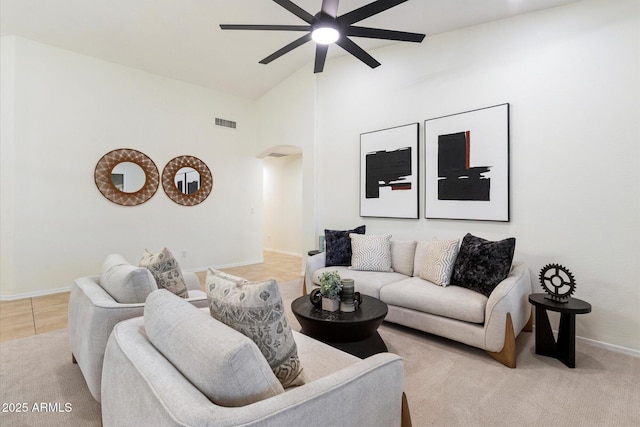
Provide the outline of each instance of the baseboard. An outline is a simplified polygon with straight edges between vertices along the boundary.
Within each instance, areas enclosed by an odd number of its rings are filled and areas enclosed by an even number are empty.
[[[640,358],[640,350],[637,350],[626,347],[616,345],[604,342],[583,337],[579,336],[576,336],[576,342],[580,342],[584,343],[609,350],[615,352],[625,354],[634,357]],[[554,337],[556,341],[558,336],[558,331],[555,329],[552,330]],[[535,325],[532,332],[535,333]]]
[[[280,250],[269,248],[264,248],[264,251],[272,252],[286,255],[298,257],[302,257],[303,256],[299,253],[292,252]]]
[[[261,259],[247,261],[243,262],[226,264],[215,265],[211,265],[200,267],[196,267],[185,269],[182,271],[192,272],[196,272],[205,271],[210,268],[215,269],[220,269],[236,267],[241,267],[256,264],[260,264],[264,262],[264,258],[259,258]]]
[[[628,355],[635,357],[640,358],[640,350],[636,350],[629,348],[612,344],[607,343],[591,339],[577,336],[576,341],[583,342],[594,346],[604,348],[611,351]]]
[[[25,293],[14,295],[0,295],[0,301],[10,301],[29,298],[37,297],[55,294],[67,292],[70,292],[71,287],[65,287],[67,288],[48,289],[50,290],[37,291]]]

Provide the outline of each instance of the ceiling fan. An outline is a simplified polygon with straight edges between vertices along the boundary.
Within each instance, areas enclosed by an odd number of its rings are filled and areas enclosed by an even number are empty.
[[[308,33],[292,42],[258,62],[267,64],[296,48],[311,40],[316,42],[314,73],[322,72],[324,67],[329,45],[335,43],[342,48],[372,68],[382,65],[347,36],[421,43],[426,34],[414,33],[358,26],[353,24],[377,14],[407,1],[408,0],[378,0],[337,17],[339,0],[323,0],[320,12],[315,15],[310,14],[289,0],[272,0],[307,23],[309,25],[235,25],[223,24],[219,26],[224,30],[257,30],[280,31],[298,31]]]

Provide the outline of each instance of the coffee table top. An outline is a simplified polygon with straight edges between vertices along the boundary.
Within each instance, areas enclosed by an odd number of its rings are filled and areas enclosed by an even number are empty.
[[[386,352],[387,348],[377,330],[389,311],[385,303],[373,297],[362,295],[362,303],[355,312],[329,312],[313,305],[308,295],[295,299],[291,305],[292,311],[302,327],[301,332],[335,347],[361,358],[365,358],[377,353]]]
[[[353,312],[341,312],[339,311],[331,312],[323,310],[319,307],[316,307],[312,304],[308,295],[305,295],[294,300],[291,306],[293,312],[297,318],[301,317],[315,322],[324,323],[340,324],[345,325],[347,324],[352,325],[360,323],[369,323],[376,320],[382,321],[387,314],[388,310],[387,304],[375,298],[365,295],[361,295],[362,301],[357,310]]]

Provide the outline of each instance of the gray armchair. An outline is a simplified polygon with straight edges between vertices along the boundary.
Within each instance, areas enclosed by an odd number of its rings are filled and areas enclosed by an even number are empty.
[[[83,277],[76,279],[71,291],[68,314],[69,336],[73,362],[78,364],[90,391],[95,400],[101,402],[101,380],[104,354],[108,339],[115,325],[121,321],[143,315],[146,297],[149,293],[158,288],[152,275],[148,270],[130,265],[119,255],[108,255],[103,268],[103,275]],[[182,272],[188,291],[187,301],[197,307],[207,307],[206,294],[201,290],[199,280],[195,273]],[[122,274],[109,277],[109,284],[107,287],[104,271],[115,266]],[[121,301],[126,297],[125,292],[129,292],[128,297],[140,302],[117,302],[114,296]],[[118,280],[122,282],[120,290],[116,290]],[[110,293],[106,291],[101,282],[109,289]]]

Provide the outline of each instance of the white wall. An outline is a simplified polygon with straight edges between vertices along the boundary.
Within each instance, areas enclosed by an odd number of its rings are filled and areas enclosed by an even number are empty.
[[[316,85],[316,144],[317,220],[316,233],[325,228],[345,229],[365,223],[369,233],[390,232],[397,238],[463,237],[467,231],[489,239],[517,237],[516,259],[526,261],[532,273],[534,292],[541,292],[537,277],[542,266],[555,261],[568,267],[577,279],[576,297],[591,302],[594,311],[577,318],[577,334],[582,337],[640,351],[640,85],[640,3],[634,0],[585,0],[570,5],[429,37],[421,44],[399,44],[371,52],[383,65],[372,71],[349,55],[328,62]],[[511,221],[507,223],[425,219],[421,194],[421,220],[359,218],[359,133],[416,122],[420,123],[422,145],[424,119],[510,102]],[[280,104],[294,103],[299,93],[281,93]],[[286,127],[290,122],[283,116],[280,125]]]
[[[315,248],[317,244],[317,229],[318,225],[316,203],[316,148],[315,144],[316,124],[316,94],[315,90],[316,78],[311,67],[307,66],[301,69],[279,85],[274,88],[256,102],[256,111],[258,146],[257,155],[272,147],[283,145],[298,147],[302,150],[302,161],[303,165],[302,178],[302,207],[301,230],[297,233],[301,234],[302,253]]]
[[[293,255],[300,256],[304,253],[302,245],[302,216],[303,202],[302,155],[296,154],[278,158],[270,157],[264,158],[264,190],[263,194],[264,200],[263,208],[264,216],[264,248]]]
[[[262,161],[256,158],[254,102],[11,36],[2,38],[2,264],[0,296],[4,298],[34,294],[70,287],[75,277],[99,273],[101,264],[108,253],[122,253],[130,262],[137,263],[145,248],[160,250],[164,245],[174,252],[183,268],[245,264],[262,261]],[[154,161],[160,173],[170,160],[179,155],[194,155],[207,164],[213,174],[213,190],[205,202],[193,207],[178,206],[166,196],[162,188],[145,204],[135,207],[118,206],[104,198],[95,186],[93,174],[97,161],[106,153],[117,148],[133,148],[143,152]],[[238,121],[238,130],[214,127],[215,116]],[[180,258],[184,250],[188,257]]]

